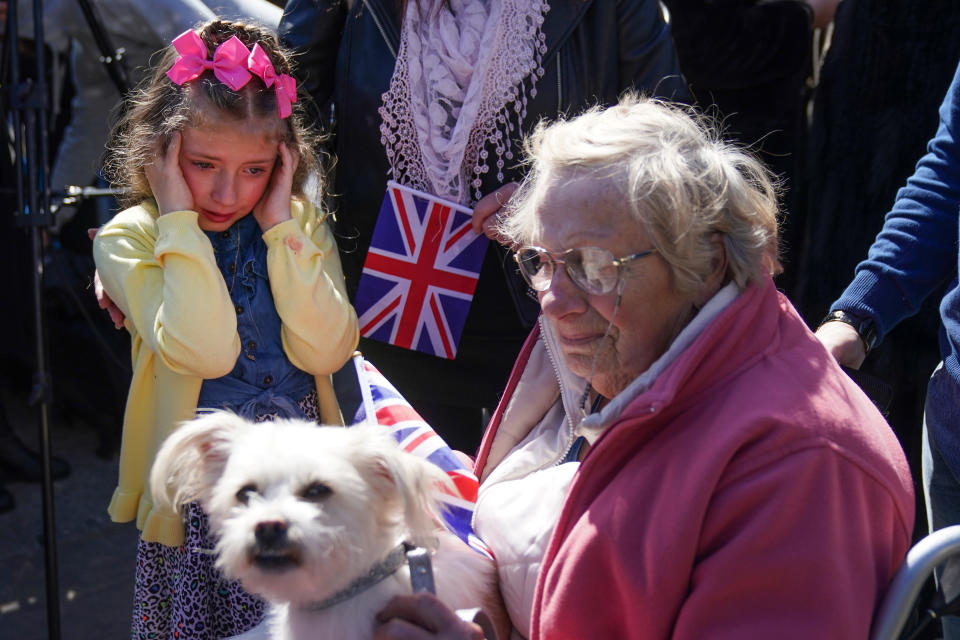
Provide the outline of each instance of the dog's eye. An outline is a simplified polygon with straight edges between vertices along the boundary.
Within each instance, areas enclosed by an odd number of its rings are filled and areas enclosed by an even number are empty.
[[[304,488],[301,493],[301,497],[307,500],[322,500],[332,493],[332,489],[327,485],[320,482],[314,482]]]
[[[247,505],[251,496],[256,494],[257,490],[256,486],[252,484],[248,484],[239,489],[235,495],[237,500],[241,503]]]

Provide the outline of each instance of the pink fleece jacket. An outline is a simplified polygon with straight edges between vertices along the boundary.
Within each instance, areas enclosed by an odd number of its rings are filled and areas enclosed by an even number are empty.
[[[532,639],[581,639],[843,639],[867,638],[875,607],[909,547],[914,516],[913,482],[900,445],[881,415],[816,340],[790,304],[768,280],[745,290],[644,392],[635,397],[588,452],[571,485],[540,570],[533,609]],[[498,407],[477,457],[477,474],[483,476],[502,412]],[[506,407],[524,369],[534,340],[529,341],[520,357],[500,406]]]

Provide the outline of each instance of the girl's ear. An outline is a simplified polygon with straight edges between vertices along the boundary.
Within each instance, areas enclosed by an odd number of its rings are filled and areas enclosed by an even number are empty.
[[[184,423],[165,440],[154,462],[150,477],[151,493],[156,506],[176,511],[181,506],[194,500],[206,503],[210,496],[210,491],[222,474],[237,434],[249,426],[248,422],[237,415],[224,411],[212,411]]]

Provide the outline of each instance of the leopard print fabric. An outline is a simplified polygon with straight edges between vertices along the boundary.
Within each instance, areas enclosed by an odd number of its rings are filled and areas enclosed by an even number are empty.
[[[257,597],[244,592],[237,581],[227,581],[215,567],[214,543],[208,532],[207,516],[195,502],[185,507],[186,538],[183,545],[175,548],[152,542],[139,541],[131,639],[136,640],[219,640],[245,632],[261,621],[266,604]]]
[[[319,422],[319,414],[318,395],[316,390],[312,390],[297,403],[304,415],[305,419],[315,422]],[[277,419],[281,417],[279,413],[269,413],[265,414],[257,414],[255,418],[255,422],[260,422]]]

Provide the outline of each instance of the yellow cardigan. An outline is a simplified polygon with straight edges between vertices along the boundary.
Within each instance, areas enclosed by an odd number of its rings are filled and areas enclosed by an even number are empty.
[[[181,211],[159,216],[154,202],[149,201],[119,213],[99,231],[94,241],[94,259],[106,292],[126,316],[125,325],[131,336],[133,373],[125,412],[119,466],[119,482],[107,511],[116,522],[136,521],[144,539],[175,547],[183,542],[184,528],[179,514],[155,508],[149,492],[149,469],[162,442],[182,422],[195,416],[202,380],[224,376],[232,370],[241,350],[235,310],[207,237],[199,227],[196,211]],[[293,219],[277,225],[262,235],[267,247],[267,266],[275,306],[282,323],[282,345],[287,356],[296,367],[315,375],[322,422],[342,424],[329,376],[349,359],[358,342],[358,320],[347,296],[336,246],[328,224],[313,205],[294,198],[290,206]]]

